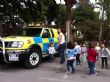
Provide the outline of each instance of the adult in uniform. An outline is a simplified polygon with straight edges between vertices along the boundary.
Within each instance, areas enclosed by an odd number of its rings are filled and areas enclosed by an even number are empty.
[[[65,61],[65,57],[64,53],[65,47],[65,37],[61,29],[62,28],[58,28],[59,37],[59,41],[58,44],[60,57],[61,59],[60,64],[63,64]]]

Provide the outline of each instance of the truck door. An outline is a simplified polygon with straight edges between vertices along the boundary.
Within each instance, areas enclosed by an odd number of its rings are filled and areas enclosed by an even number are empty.
[[[42,38],[43,46],[43,50],[42,48],[43,53],[47,53],[48,51],[49,43],[50,43],[49,39],[51,38],[50,31],[49,29],[44,28],[42,34]]]
[[[58,47],[58,40],[59,36],[57,30],[58,29],[51,29],[52,38],[54,42],[54,48],[57,49]]]

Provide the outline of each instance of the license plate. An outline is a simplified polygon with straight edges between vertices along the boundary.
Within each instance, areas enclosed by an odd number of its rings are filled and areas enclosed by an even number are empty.
[[[19,61],[19,59],[18,54],[9,54],[9,61]]]

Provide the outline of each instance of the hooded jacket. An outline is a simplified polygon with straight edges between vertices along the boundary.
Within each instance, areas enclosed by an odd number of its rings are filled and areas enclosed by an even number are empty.
[[[97,57],[96,51],[92,48],[88,48],[87,53],[88,53],[87,58],[88,61],[93,62],[95,63],[96,61],[96,55]]]

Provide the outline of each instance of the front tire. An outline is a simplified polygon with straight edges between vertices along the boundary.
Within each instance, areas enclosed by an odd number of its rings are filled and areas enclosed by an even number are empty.
[[[40,64],[41,60],[41,55],[39,50],[34,50],[36,49],[32,50],[31,50],[25,62],[24,63],[26,68],[31,69],[36,67]]]

